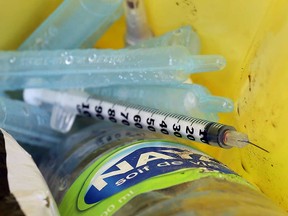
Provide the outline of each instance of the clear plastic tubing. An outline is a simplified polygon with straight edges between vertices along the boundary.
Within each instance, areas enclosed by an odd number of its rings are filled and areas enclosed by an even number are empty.
[[[200,41],[199,37],[195,31],[193,30],[191,26],[184,26],[172,31],[171,31],[159,36],[137,42],[137,44],[133,45],[126,48],[133,49],[143,48],[160,47],[171,46],[180,45],[186,47],[190,52],[190,54],[192,54],[196,55],[200,53]]]
[[[27,143],[31,144],[35,146],[41,146],[48,147],[52,145],[59,144],[64,138],[63,134],[57,132],[52,130],[50,126],[50,120],[51,114],[45,110],[35,106],[30,105],[24,102],[1,97],[0,100],[0,127],[6,130],[17,140],[22,143]]]
[[[51,51],[27,51],[17,52],[13,51],[7,52],[0,52],[0,89],[5,90],[9,90],[34,87],[67,88],[89,87],[86,82],[90,83],[90,87],[103,86],[102,82],[108,79],[109,84],[115,84],[113,78],[119,81],[119,85],[124,79],[119,80],[122,73],[126,77],[136,73],[168,73],[168,77],[172,74],[178,80],[183,74],[187,74],[184,80],[192,73],[221,70],[226,64],[224,57],[217,55],[191,55],[188,49],[182,46],[169,46],[171,47],[147,48],[143,49],[107,50],[87,49],[89,50],[75,50],[67,51],[63,50]],[[58,86],[53,82],[62,79]],[[157,82],[162,83],[158,77]],[[91,80],[95,84],[91,85]],[[118,77],[114,75],[117,73]]]
[[[46,49],[44,50],[52,49],[70,49],[79,47],[86,48],[91,48],[94,44],[103,34],[123,13],[122,0],[65,0],[56,10],[56,11],[49,16],[26,40],[19,48],[19,50],[39,50]]]
[[[212,121],[218,121],[217,112],[229,112],[233,111],[233,103],[230,99],[211,95],[206,88],[195,84],[171,84],[169,85],[156,86],[150,85],[116,86],[88,89],[88,92],[104,98],[112,98],[130,103],[159,109],[165,111],[204,119]],[[183,106],[179,106],[179,104],[183,104]]]

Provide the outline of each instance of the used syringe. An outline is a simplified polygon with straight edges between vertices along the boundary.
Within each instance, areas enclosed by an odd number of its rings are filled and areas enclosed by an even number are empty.
[[[24,89],[24,97],[25,101],[31,104],[35,104],[35,100],[40,105],[49,105],[42,108],[47,107],[50,112],[52,108],[51,127],[56,130],[65,133],[70,130],[74,122],[77,113],[68,106],[65,106],[65,102],[70,94],[88,97],[88,94],[111,100],[115,100],[145,106],[187,116],[193,115],[194,117],[211,121],[218,121],[218,112],[229,112],[233,111],[233,102],[227,98],[219,97],[211,95],[207,89],[199,85],[193,84],[174,84],[170,83],[165,85],[138,85],[132,84],[128,86],[119,85],[100,88],[86,89],[84,90],[89,94],[79,91],[71,91],[66,94],[58,91],[45,89]],[[182,104],[182,106],[175,106],[175,104]],[[169,100],[167,100],[167,95],[170,95]]]
[[[109,99],[116,99],[120,101],[136,104],[175,113],[189,116],[192,115],[197,118],[205,119],[211,121],[218,121],[217,112],[233,112],[233,103],[230,99],[211,95],[207,88],[196,84],[174,84],[170,83],[165,85],[141,85],[141,84],[126,86],[121,85],[98,88],[86,89],[87,92],[93,95]],[[180,106],[175,106],[176,103]]]
[[[224,148],[239,147],[243,147],[250,143],[246,134],[236,131],[234,127],[225,125],[218,123],[182,115],[174,114],[156,109],[136,105],[132,105],[125,103],[104,100],[85,95],[84,93],[76,95],[65,92],[60,92],[62,98],[64,95],[66,99],[60,105],[71,111],[73,110],[80,115],[108,121],[141,129],[145,129],[150,131],[164,134],[186,139]],[[50,104],[55,100],[55,94],[49,95],[48,91],[46,98]],[[29,102],[40,106],[41,100],[37,102],[37,97]]]

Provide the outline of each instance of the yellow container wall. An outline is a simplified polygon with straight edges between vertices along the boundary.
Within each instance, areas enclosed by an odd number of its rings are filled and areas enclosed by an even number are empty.
[[[209,152],[217,158],[225,163],[257,186],[265,193],[287,210],[288,206],[288,187],[286,183],[288,179],[288,168],[285,157],[288,152],[288,140],[285,133],[285,123],[288,119],[287,111],[288,101],[288,96],[286,92],[288,77],[288,41],[288,1],[256,0],[251,1],[245,0],[240,1],[220,0],[175,0],[171,1],[163,0],[149,0],[147,5],[149,9],[150,21],[157,35],[180,26],[188,24],[193,26],[200,36],[202,44],[202,54],[221,54],[227,58],[227,67],[222,71],[190,76],[193,81],[207,86],[213,93],[235,99],[235,113],[221,115],[221,122],[236,126],[239,130],[247,133],[251,141],[268,150],[268,153],[251,146],[242,149],[222,150],[210,147],[198,146],[202,149]]]
[[[286,155],[288,151],[288,140],[285,135],[285,124],[288,119],[286,112],[288,105],[288,96],[286,92],[288,77],[288,33],[288,0],[243,0],[239,1],[223,0],[145,0],[147,7],[150,23],[155,34],[158,35],[184,25],[190,25],[194,27],[201,39],[203,54],[221,54],[227,58],[227,66],[223,71],[198,74],[191,76],[193,81],[207,86],[212,93],[232,98],[235,102],[235,113],[221,115],[221,122],[233,125],[249,135],[251,141],[268,150],[269,153],[251,146],[240,149],[222,150],[222,149],[197,145],[228,165],[237,172],[259,187],[265,193],[288,211],[288,167],[286,163]],[[2,0],[0,4],[0,49],[4,50],[17,48],[24,39],[54,10],[61,0],[12,0],[6,1]],[[120,48],[124,46],[123,37],[125,30],[123,18],[112,27],[96,45],[98,47],[109,47]],[[115,38],[116,33],[120,35]]]
[[[18,0],[8,0],[10,1],[1,0],[0,3],[0,50],[16,49],[29,34],[31,34],[36,27],[58,6],[61,0],[24,0],[26,1]]]

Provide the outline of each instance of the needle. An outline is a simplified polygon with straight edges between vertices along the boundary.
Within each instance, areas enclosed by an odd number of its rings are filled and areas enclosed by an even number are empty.
[[[252,145],[268,153],[271,153],[269,151],[251,142],[246,140],[238,140],[238,141],[247,143]]]

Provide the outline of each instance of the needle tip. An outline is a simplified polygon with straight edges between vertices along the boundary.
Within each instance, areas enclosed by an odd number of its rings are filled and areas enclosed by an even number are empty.
[[[254,143],[250,142],[252,141],[246,140],[238,140],[238,141],[247,143],[252,145],[268,153],[271,153],[269,151],[259,146]]]
[[[264,151],[268,153],[271,153],[269,151],[253,143],[249,141],[248,142],[248,143]]]

